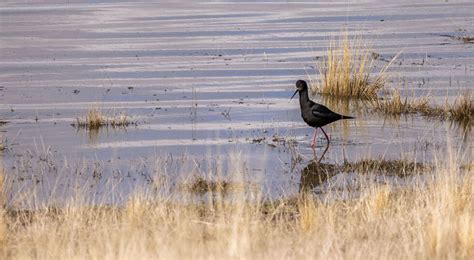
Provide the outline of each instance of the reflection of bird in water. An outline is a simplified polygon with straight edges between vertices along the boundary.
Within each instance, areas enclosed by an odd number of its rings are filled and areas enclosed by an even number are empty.
[[[352,119],[353,117],[341,115],[334,112],[322,105],[314,102],[309,99],[308,92],[308,88],[307,83],[303,80],[298,80],[296,84],[297,89],[291,98],[293,98],[299,91],[299,100],[300,104],[301,114],[305,122],[310,126],[315,127],[314,135],[312,141],[311,147],[315,148],[314,147],[315,140],[318,128],[320,128],[324,134],[327,140],[327,144],[329,145],[329,138],[328,136],[322,127],[333,122],[337,121],[341,119]]]
[[[336,174],[337,170],[336,165],[332,164],[319,163],[318,161],[311,161],[301,172],[301,176],[299,189],[300,193],[303,192],[307,192],[320,185],[330,178]]]
[[[328,150],[329,146],[327,146],[319,160],[317,159],[314,148],[313,151],[314,155],[314,159],[301,171],[301,174],[299,192],[303,193],[307,192],[320,185],[325,181],[331,177],[335,175],[336,169],[336,165],[332,164],[322,164],[320,163],[324,156]]]

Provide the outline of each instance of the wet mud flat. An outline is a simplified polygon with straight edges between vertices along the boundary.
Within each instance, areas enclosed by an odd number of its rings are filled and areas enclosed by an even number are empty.
[[[8,1],[0,4],[0,116],[3,145],[1,155],[4,171],[10,182],[9,197],[13,201],[15,194],[30,190],[38,201],[51,201],[72,193],[75,187],[82,187],[93,202],[116,203],[141,186],[156,188],[163,178],[173,184],[167,190],[181,190],[182,180],[212,180],[210,187],[218,187],[217,182],[241,183],[259,187],[269,198],[299,193],[304,170],[316,160],[309,143],[313,132],[301,119],[297,100],[289,100],[297,79],[308,79],[308,74],[317,78],[316,63],[325,55],[329,41],[346,28],[350,35],[360,35],[371,44],[378,57],[375,66],[380,67],[400,53],[388,72],[391,82],[387,86],[418,97],[429,95],[432,103],[441,104],[474,89],[474,45],[468,40],[474,33],[473,3],[469,1],[452,1],[440,3],[384,2],[315,3],[251,2],[109,3],[105,2],[60,4],[49,2],[25,4]],[[365,159],[406,160],[416,163],[431,164],[451,148],[460,155],[460,166],[469,165],[472,155],[471,127],[462,127],[453,122],[430,119],[417,115],[390,117],[373,112],[365,102],[335,102],[314,94],[314,99],[341,113],[357,116],[355,120],[336,123],[326,128],[331,136],[331,145],[320,162],[336,169],[346,161],[356,163]],[[125,127],[104,127],[93,131],[72,126],[76,119],[85,117],[88,108],[98,106],[105,115],[124,113],[136,123]],[[325,149],[325,141],[319,135],[315,155],[318,162]],[[231,168],[245,173],[245,180],[233,177]]]

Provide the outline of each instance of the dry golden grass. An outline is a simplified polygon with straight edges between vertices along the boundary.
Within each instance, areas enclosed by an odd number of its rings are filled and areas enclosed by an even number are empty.
[[[461,40],[465,43],[474,43],[474,37],[470,36],[464,36],[460,38],[462,39]]]
[[[470,92],[458,97],[454,103],[453,105],[448,107],[448,112],[449,114],[451,119],[457,121],[467,121],[472,122],[474,118],[474,102],[472,98],[471,94]]]
[[[97,130],[102,127],[126,127],[132,123],[127,116],[123,113],[110,117],[103,114],[99,108],[95,107],[90,107],[86,114],[85,119],[77,118],[75,123],[72,124],[79,128],[86,128],[90,130]]]
[[[422,98],[418,99],[414,98],[409,99],[408,97],[402,98],[399,91],[395,90],[391,97],[378,100],[375,101],[375,109],[385,114],[394,115],[406,114],[425,113],[430,109],[428,102],[430,101],[426,98]]]
[[[472,36],[466,35],[462,35],[464,36],[449,36],[450,38],[461,41],[464,43],[468,44],[470,43],[474,43],[474,37]]]
[[[285,259],[289,258],[320,259],[472,259],[474,255],[474,175],[472,171],[462,172],[453,159],[439,163],[432,172],[409,186],[396,188],[382,184],[368,183],[358,191],[359,196],[343,200],[337,199],[331,194],[318,198],[309,193],[305,193],[295,198],[276,201],[264,201],[259,194],[244,190],[228,198],[218,192],[206,202],[175,202],[167,197],[152,198],[143,193],[133,196],[122,206],[83,206],[75,200],[62,208],[40,207],[34,211],[9,209],[0,212],[0,258],[21,259],[30,258],[55,259],[167,259],[214,258]]]
[[[103,116],[101,111],[97,108],[93,107],[88,110],[86,116],[85,120],[82,125],[91,129],[97,129],[101,127],[101,126],[105,126],[107,121],[105,117]],[[79,126],[79,122],[78,120],[78,124]]]
[[[389,115],[414,114],[419,114],[428,117],[437,118],[443,120],[447,119],[467,125],[471,124],[473,122],[474,114],[474,104],[470,93],[457,97],[455,101],[451,105],[447,103],[443,106],[429,105],[429,99],[425,97],[421,98],[407,98],[409,97],[402,98],[398,90],[395,90],[391,97],[380,100],[376,100],[374,106],[376,110]]]
[[[323,58],[322,62],[318,62],[317,66],[320,78],[317,82],[312,80],[312,89],[317,92],[326,95],[337,97],[367,99],[375,99],[379,90],[385,85],[386,79],[386,71],[396,57],[382,68],[374,77],[371,77],[371,72],[376,58],[373,53],[360,37],[355,37],[350,39],[347,32],[342,32],[338,40],[333,40],[330,44],[325,58]]]
[[[2,151],[6,149],[7,145],[5,144],[6,142],[6,140],[4,139],[2,134],[0,132],[0,151]]]

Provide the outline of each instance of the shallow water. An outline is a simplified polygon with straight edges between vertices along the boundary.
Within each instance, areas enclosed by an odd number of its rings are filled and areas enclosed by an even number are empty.
[[[290,100],[297,79],[307,79],[307,74],[314,74],[315,60],[323,56],[329,40],[346,27],[351,35],[360,35],[368,40],[380,57],[376,65],[380,68],[400,51],[400,56],[390,69],[392,85],[417,96],[430,95],[433,102],[443,103],[447,96],[450,101],[474,85],[474,45],[447,36],[474,35],[473,1],[455,1],[431,3],[368,1],[347,3],[264,1],[255,3],[246,1],[157,3],[110,3],[104,0],[85,3],[56,4],[46,1],[36,4],[26,4],[9,1],[0,4],[0,119],[9,123],[0,127],[8,148],[3,153],[5,172],[12,177],[41,175],[41,183],[57,178],[57,172],[34,171],[42,167],[21,168],[19,162],[30,156],[33,164],[45,155],[64,173],[70,173],[73,166],[84,165],[84,183],[93,179],[94,165],[100,165],[102,192],[113,177],[114,168],[141,176],[147,172],[138,184],[122,176],[117,177],[119,193],[127,194],[129,187],[143,185],[157,172],[155,163],[171,156],[178,158],[186,157],[187,162],[200,161],[221,162],[227,169],[237,153],[251,182],[262,183],[266,194],[273,197],[298,192],[299,173],[314,157],[309,145],[313,130],[305,125],[300,116],[297,100]],[[435,154],[444,154],[449,144],[465,158],[472,157],[472,134],[450,123],[413,116],[390,119],[370,112],[364,104],[335,104],[316,96],[318,100],[339,112],[357,116],[356,120],[335,123],[327,128],[333,142],[322,161],[332,163],[369,157],[396,159],[403,158],[431,162]],[[98,106],[107,114],[124,112],[138,123],[125,129],[102,129],[95,133],[71,127],[77,117],[83,117],[90,106]],[[319,135],[317,154],[322,154],[325,141]],[[15,184],[27,189],[33,185],[35,177],[30,177],[31,184]],[[208,171],[209,166],[203,166],[198,174]],[[68,183],[66,178],[53,183]],[[51,190],[52,184],[39,189]]]

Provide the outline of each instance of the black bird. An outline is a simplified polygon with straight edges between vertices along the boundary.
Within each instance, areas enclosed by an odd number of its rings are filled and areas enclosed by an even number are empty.
[[[299,98],[301,113],[302,117],[306,123],[310,126],[315,127],[314,135],[312,141],[311,147],[314,147],[314,144],[318,128],[321,128],[326,138],[329,146],[329,138],[322,127],[333,122],[337,121],[341,119],[351,119],[355,117],[341,115],[334,112],[322,105],[314,102],[309,99],[308,92],[308,88],[307,83],[303,80],[297,80],[296,85],[297,89],[291,98],[293,98],[299,91]]]

